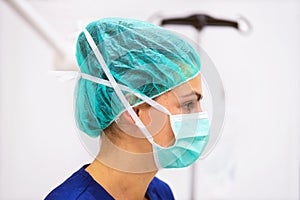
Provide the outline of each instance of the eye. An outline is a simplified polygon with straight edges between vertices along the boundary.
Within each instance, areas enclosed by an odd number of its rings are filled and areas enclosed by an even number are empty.
[[[186,103],[182,104],[183,111],[184,113],[188,113],[197,112],[197,105],[198,101],[196,100],[191,100],[193,101],[184,102]]]
[[[200,108],[200,100],[203,98],[201,94],[195,92],[190,95],[186,95],[189,97],[184,97],[186,98],[182,99],[182,103],[179,104],[182,110],[182,113],[192,113],[199,112]]]

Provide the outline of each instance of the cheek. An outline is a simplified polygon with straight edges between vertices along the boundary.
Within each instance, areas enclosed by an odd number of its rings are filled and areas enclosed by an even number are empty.
[[[160,132],[156,135],[154,137],[154,141],[161,146],[164,147],[172,146],[174,144],[175,140],[175,139],[170,123],[168,117],[163,127]]]

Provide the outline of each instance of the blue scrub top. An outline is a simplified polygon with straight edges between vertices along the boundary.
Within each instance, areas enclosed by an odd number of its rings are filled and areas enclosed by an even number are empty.
[[[86,165],[81,168],[65,181],[60,185],[48,194],[45,200],[104,200],[113,200],[114,198],[99,184],[95,181],[85,169],[89,165]],[[170,188],[166,183],[155,177],[154,178],[149,185],[146,193],[146,197],[151,200],[174,200],[173,194]]]

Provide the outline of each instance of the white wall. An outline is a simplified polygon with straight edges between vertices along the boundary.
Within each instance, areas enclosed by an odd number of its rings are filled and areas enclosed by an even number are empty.
[[[202,34],[202,45],[215,63],[223,79],[226,91],[227,103],[227,116],[222,138],[215,150],[207,159],[197,163],[197,186],[196,199],[279,199],[292,200],[299,199],[299,138],[300,126],[298,122],[300,118],[300,83],[299,79],[300,71],[300,1],[279,1],[273,0],[263,1],[217,1],[162,1],[155,0],[144,2],[135,0],[129,1],[71,1],[37,1],[31,0],[30,4],[68,42],[72,41],[72,34],[75,30],[79,20],[113,16],[146,19],[156,11],[161,11],[166,16],[182,15],[198,12],[205,12],[218,17],[234,18],[238,14],[242,14],[250,20],[254,28],[252,35],[245,37],[228,28],[216,28],[206,29]],[[4,1],[0,1],[0,174],[0,199],[41,199],[52,189],[84,164],[93,161],[81,144],[74,127],[72,108],[74,82],[61,82],[46,73],[53,67],[54,52],[43,41]],[[190,183],[190,169],[166,170],[159,172],[160,176],[172,186],[177,199],[189,199]],[[189,36],[194,39],[192,32]]]

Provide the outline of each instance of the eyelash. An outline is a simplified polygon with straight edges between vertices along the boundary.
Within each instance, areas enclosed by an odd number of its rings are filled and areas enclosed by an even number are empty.
[[[196,101],[196,100],[189,101],[185,103],[182,105],[183,109],[189,112],[191,112],[192,109],[198,106],[197,105],[197,104],[200,99]]]
[[[197,111],[198,106],[198,102],[199,104],[200,100],[202,100],[202,95],[199,95],[195,94],[197,95],[197,99],[195,99],[187,101],[180,106],[184,109],[185,112],[190,113],[192,112],[192,109],[196,109]]]

